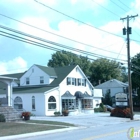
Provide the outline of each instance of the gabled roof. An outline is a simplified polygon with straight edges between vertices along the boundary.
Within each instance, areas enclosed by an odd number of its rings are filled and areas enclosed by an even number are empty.
[[[21,77],[25,72],[20,73],[8,74],[0,75],[0,76],[4,76],[14,78],[20,79]]]
[[[50,85],[58,86],[65,78],[76,66],[77,65],[70,65],[72,66],[67,66],[54,68],[55,71],[57,75],[57,77]]]
[[[112,79],[112,80],[107,81],[95,87],[96,88],[115,88],[124,87],[128,87],[128,84],[122,82],[116,79]]]
[[[50,67],[43,66],[35,64],[35,65],[43,71],[50,76],[57,76],[54,68]]]
[[[20,82],[19,80],[26,71],[21,73],[8,74],[0,75],[1,76],[3,76],[13,78],[18,78],[14,80],[18,85]]]

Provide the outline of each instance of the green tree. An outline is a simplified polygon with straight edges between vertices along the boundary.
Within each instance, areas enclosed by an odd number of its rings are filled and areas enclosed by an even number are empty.
[[[98,85],[99,83],[100,80],[100,83],[102,83],[111,79],[115,79],[122,80],[122,77],[120,65],[118,62],[111,60],[103,58],[99,58],[101,59],[98,59],[92,62],[90,70],[92,74],[91,75],[90,80],[94,86]]]
[[[140,71],[139,73],[140,69],[140,53],[138,53],[138,54],[133,57],[132,56],[131,63],[131,70],[133,71],[131,75],[132,81],[132,88],[134,89],[138,87],[140,87]]]
[[[79,65],[82,70],[86,75],[86,76],[90,76],[90,74],[91,74],[89,70],[90,70],[91,63],[88,58],[80,55],[80,56],[77,55],[73,53],[66,51],[57,51],[56,53],[52,54],[52,58],[49,60],[48,65],[48,66],[53,67],[67,66],[70,65]]]
[[[108,91],[105,95],[105,96],[102,101],[104,104],[112,106],[112,99],[110,93],[110,91]]]

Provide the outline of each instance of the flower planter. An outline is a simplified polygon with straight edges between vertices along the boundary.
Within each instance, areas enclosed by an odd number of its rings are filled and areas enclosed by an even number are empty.
[[[24,116],[24,120],[30,120],[30,116]]]

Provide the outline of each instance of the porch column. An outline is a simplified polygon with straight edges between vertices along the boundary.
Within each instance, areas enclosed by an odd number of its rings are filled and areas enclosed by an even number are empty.
[[[12,86],[11,82],[8,82],[7,92],[8,94],[8,106],[12,106]]]

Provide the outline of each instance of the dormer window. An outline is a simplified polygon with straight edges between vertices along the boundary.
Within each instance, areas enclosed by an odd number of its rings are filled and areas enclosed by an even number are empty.
[[[82,79],[78,78],[78,86],[81,86],[81,80]]]
[[[69,77],[67,77],[67,85],[71,85],[71,78]]]
[[[27,85],[30,84],[29,79],[29,77],[26,77],[26,83]]]
[[[42,75],[40,78],[40,84],[43,84],[44,82],[44,77]]]

